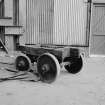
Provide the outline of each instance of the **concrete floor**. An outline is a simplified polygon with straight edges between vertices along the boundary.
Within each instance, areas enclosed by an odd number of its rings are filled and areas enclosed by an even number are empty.
[[[15,81],[8,81],[0,83],[0,105],[105,105],[105,58],[84,58],[84,65],[80,73],[79,73],[75,75],[70,74],[65,70],[61,70],[61,71],[60,75],[54,83],[50,84],[42,83],[41,81],[39,82],[33,82]]]

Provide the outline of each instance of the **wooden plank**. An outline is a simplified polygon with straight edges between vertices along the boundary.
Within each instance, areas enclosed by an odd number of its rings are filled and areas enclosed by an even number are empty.
[[[23,30],[21,26],[7,26],[9,27],[5,27],[5,34],[10,35],[22,35],[23,31],[22,33]]]
[[[105,0],[92,0],[93,3],[105,3]]]
[[[78,48],[69,47],[55,48],[51,48],[41,47],[37,47],[29,46],[31,47],[27,46],[19,46],[18,49],[19,50],[26,54],[26,55],[34,57],[36,61],[36,58],[45,53],[49,53],[53,54],[58,60],[60,64],[62,62],[64,58],[69,57],[76,58],[80,56],[80,53]]]
[[[4,0],[5,7],[4,12],[6,17],[13,17],[13,0]]]
[[[4,17],[6,18],[0,18],[0,26],[12,26],[13,24],[12,18],[8,17]]]
[[[34,56],[39,56],[45,53],[50,53],[57,57],[57,60],[58,58],[60,62],[62,59],[62,57],[63,51],[61,50],[52,49],[39,47],[33,47],[23,46],[19,46],[18,49],[19,50],[26,54],[28,54]]]

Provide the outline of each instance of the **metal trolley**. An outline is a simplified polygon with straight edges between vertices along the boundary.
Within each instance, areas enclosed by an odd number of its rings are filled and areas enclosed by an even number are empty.
[[[43,82],[50,83],[54,82],[60,73],[60,71],[61,67],[65,67],[66,70],[70,73],[75,74],[79,72],[82,68],[83,64],[83,61],[81,56],[80,51],[79,49],[75,47],[64,46],[44,45],[30,45],[22,46],[20,45],[16,48],[18,48],[18,50],[22,52],[25,56],[21,55],[17,56],[15,61],[16,69],[20,70],[21,71],[26,71],[30,70],[31,66],[32,63],[37,62],[37,71],[40,77]]]

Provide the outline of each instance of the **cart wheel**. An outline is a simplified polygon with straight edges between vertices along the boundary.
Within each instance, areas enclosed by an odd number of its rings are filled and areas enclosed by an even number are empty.
[[[31,67],[31,61],[30,60],[26,55],[22,54],[18,56],[17,55],[15,62],[15,66],[16,70],[23,71],[29,71]]]
[[[65,65],[65,69],[70,73],[75,74],[79,72],[80,72],[81,68],[82,70],[83,64],[82,57],[80,55],[80,58],[69,58],[65,59],[65,62],[70,62],[70,64],[69,65]]]
[[[42,81],[47,83],[51,83],[55,81],[60,72],[60,66],[58,61],[54,55],[47,53],[46,53],[42,55],[38,58],[37,65],[39,75]]]

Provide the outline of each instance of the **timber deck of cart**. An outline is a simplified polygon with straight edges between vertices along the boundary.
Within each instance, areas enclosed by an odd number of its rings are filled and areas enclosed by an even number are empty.
[[[80,50],[79,49],[75,47],[64,46],[60,45],[62,46],[46,45],[27,45],[25,46],[18,46],[18,50],[25,54],[28,57],[22,56],[18,56],[16,59],[16,68],[19,70],[28,70],[29,68],[29,63],[32,63],[37,62],[37,72],[38,72],[40,77],[43,82],[51,83],[51,82],[55,81],[60,72],[61,67],[63,67],[64,66],[66,70],[70,73],[74,74],[79,72],[82,68],[83,64],[82,58],[80,52]]]
[[[18,55],[14,55],[14,60],[15,67],[17,71],[29,72],[31,69],[32,64],[35,62],[37,62],[37,73],[39,74],[40,78],[43,82],[50,83],[54,82],[58,76],[60,72],[61,67],[65,67],[65,68],[68,72],[73,74],[77,73],[81,70],[83,65],[83,61],[81,56],[80,51],[79,49],[75,47],[65,46],[46,45],[42,44],[43,45],[32,45],[20,46],[22,45],[17,46],[17,49],[21,52],[16,54]],[[9,55],[9,51],[8,50],[3,43],[1,39],[0,42],[0,50],[4,51],[8,55]]]

